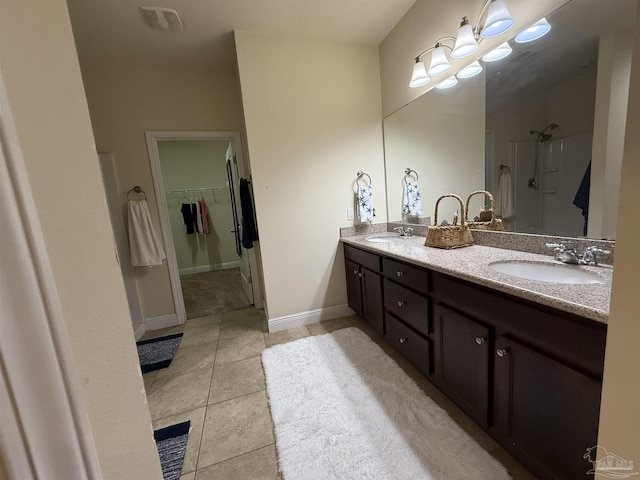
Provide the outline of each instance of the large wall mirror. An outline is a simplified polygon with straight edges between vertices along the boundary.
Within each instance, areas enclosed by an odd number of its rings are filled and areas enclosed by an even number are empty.
[[[452,192],[464,198],[474,190],[487,189],[499,200],[505,193],[504,185],[511,185],[513,214],[504,216],[505,230],[565,236],[614,239],[615,235],[621,164],[625,129],[636,0],[572,0],[546,17],[553,28],[548,35],[534,42],[521,44],[511,41],[512,54],[501,61],[483,64],[483,74],[459,82],[453,89],[431,90],[386,118],[384,124],[388,219],[392,221],[424,223],[419,219],[402,213],[402,202],[406,168],[416,171],[423,202],[423,217],[433,217],[435,202],[439,196]],[[438,219],[451,217],[457,206],[453,204],[442,207]],[[482,206],[482,199],[476,196],[469,210],[471,220]],[[583,201],[573,204],[579,192]]]

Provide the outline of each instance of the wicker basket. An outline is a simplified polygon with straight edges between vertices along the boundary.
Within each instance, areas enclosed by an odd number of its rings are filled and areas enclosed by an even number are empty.
[[[466,222],[465,209],[462,199],[458,196],[454,194],[449,194],[439,197],[435,206],[434,220],[434,224],[428,227],[425,246],[448,249],[457,248],[473,245],[474,241],[468,226]],[[460,225],[438,226],[438,207],[441,200],[447,197],[451,197],[456,199],[460,204]]]
[[[501,219],[496,219],[494,211],[495,204],[493,195],[489,192],[484,190],[479,190],[470,194],[466,202],[466,214],[469,215],[469,204],[471,197],[477,194],[484,194],[490,199],[490,208],[485,212],[490,214],[490,220],[484,221],[469,221],[465,216],[465,218],[470,229],[503,231],[504,227]]]

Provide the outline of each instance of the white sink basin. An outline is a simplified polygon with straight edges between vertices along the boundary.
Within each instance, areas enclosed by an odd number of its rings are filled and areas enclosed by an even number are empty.
[[[530,280],[563,284],[600,284],[604,283],[603,279],[597,274],[577,266],[557,263],[509,260],[510,261],[500,261],[489,263],[491,268],[501,273],[521,278]]]
[[[377,237],[371,237],[366,239],[366,241],[376,243],[385,243],[401,241],[405,240],[405,237],[397,236],[381,236]]]

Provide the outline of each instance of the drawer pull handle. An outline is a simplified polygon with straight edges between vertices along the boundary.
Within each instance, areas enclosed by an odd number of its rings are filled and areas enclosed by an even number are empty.
[[[403,307],[405,304],[405,302],[403,301],[398,301],[397,303],[398,307]]]
[[[496,352],[497,356],[501,358],[505,357],[506,356],[508,352],[504,349],[498,349]]]
[[[477,337],[476,336],[475,341],[478,345],[481,345],[485,343],[485,338],[481,337]]]
[[[400,277],[404,275],[404,272],[402,271],[398,271],[397,270],[396,274],[399,278]]]
[[[403,344],[407,342],[407,339],[402,337],[399,340],[400,343]]]

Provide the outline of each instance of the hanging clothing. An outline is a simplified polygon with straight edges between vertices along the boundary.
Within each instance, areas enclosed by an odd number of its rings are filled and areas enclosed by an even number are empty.
[[[192,213],[192,204],[188,203],[184,203],[186,204],[182,204],[181,211],[183,218],[184,223],[186,227],[186,234],[194,234],[196,231],[196,225],[195,220]]]
[[[358,186],[357,200],[358,208],[358,214],[359,220],[363,222],[370,221],[376,216],[375,208],[373,202],[372,188],[371,185],[366,185],[364,186]]]
[[[500,174],[495,207],[495,212],[496,216],[506,219],[515,216],[515,209],[512,184],[511,173],[505,172]]]
[[[200,199],[196,198],[196,220],[197,230],[199,234],[203,234],[202,213],[201,208]]]
[[[403,213],[417,216],[422,215],[422,207],[421,196],[418,183],[416,182],[405,182],[403,192]]]
[[[587,235],[588,218],[589,208],[590,182],[591,160],[590,160],[574,198],[573,203],[575,206],[582,210],[582,214],[584,218],[583,235]]]
[[[205,234],[210,234],[210,226],[209,213],[208,208],[204,199],[204,198],[199,201],[201,213],[202,233]]]
[[[198,209],[196,203],[192,203],[190,204],[191,210],[191,217],[193,221],[194,233],[198,233],[200,232],[198,228]]]
[[[248,249],[253,248],[253,242],[259,240],[255,216],[252,196],[248,179],[241,178],[239,182],[239,192],[241,205],[242,219],[242,247]]]
[[[152,223],[150,214],[146,200],[128,200],[128,224],[129,242],[132,266],[144,267],[161,265],[166,256],[165,251],[159,236],[157,235]]]

